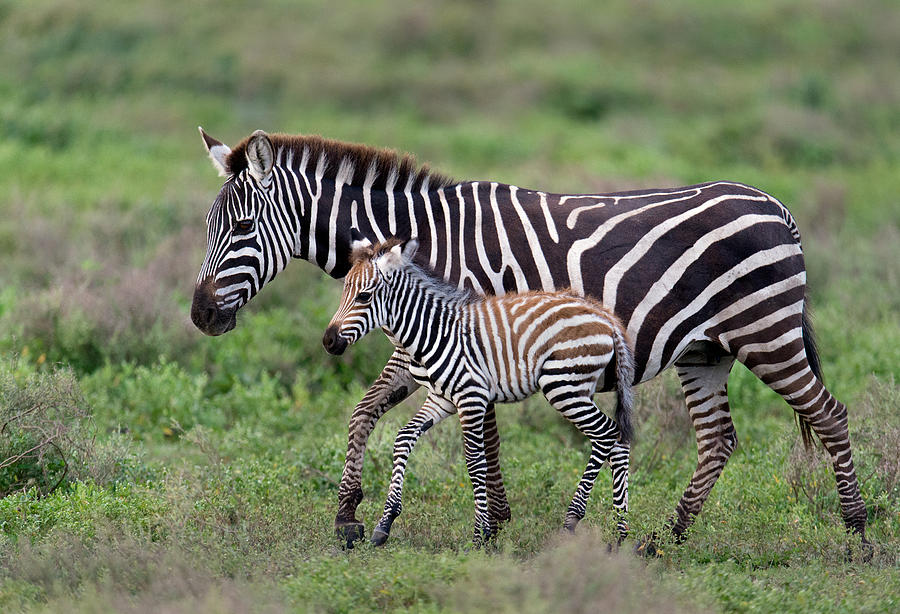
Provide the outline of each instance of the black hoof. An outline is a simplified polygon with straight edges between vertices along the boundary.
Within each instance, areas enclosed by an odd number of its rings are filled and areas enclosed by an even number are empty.
[[[341,540],[346,542],[346,549],[353,549],[354,543],[365,538],[365,529],[363,523],[356,521],[345,521],[343,522],[336,522],[335,527],[336,536]]]
[[[374,528],[373,534],[371,538],[371,542],[374,546],[379,547],[385,544],[389,537],[389,533],[383,531],[378,528]]]

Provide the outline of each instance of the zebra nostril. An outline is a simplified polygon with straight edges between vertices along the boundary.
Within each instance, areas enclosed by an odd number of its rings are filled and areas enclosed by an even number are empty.
[[[325,332],[323,336],[323,345],[325,349],[330,351],[333,347],[336,337],[335,332],[333,328],[329,327]]]
[[[205,323],[208,325],[212,324],[215,320],[217,315],[217,311],[214,307],[209,307],[204,311]]]

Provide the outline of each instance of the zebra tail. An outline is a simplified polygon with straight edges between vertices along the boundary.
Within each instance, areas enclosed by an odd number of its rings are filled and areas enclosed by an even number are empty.
[[[620,441],[625,444],[630,443],[633,437],[633,427],[631,417],[633,405],[632,383],[634,378],[634,362],[632,352],[624,335],[620,330],[615,330],[614,335],[614,347],[616,363],[617,395],[617,401],[615,413],[615,419],[620,431]]]
[[[818,348],[812,324],[809,306],[808,296],[805,297],[802,315],[802,337],[808,363],[811,370],[817,379],[824,385],[824,378],[821,369],[821,364],[818,353]],[[814,442],[811,424],[806,419],[795,412],[798,426],[803,444],[806,449],[812,449]]]

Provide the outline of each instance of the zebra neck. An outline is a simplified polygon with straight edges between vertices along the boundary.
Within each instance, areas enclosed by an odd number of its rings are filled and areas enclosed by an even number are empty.
[[[391,338],[405,350],[418,362],[423,363],[423,358],[433,354],[436,348],[446,345],[448,339],[464,321],[465,301],[460,297],[455,295],[455,290],[449,288],[445,291],[444,284],[428,278],[423,273],[414,273],[398,272],[392,286],[388,309],[390,314],[390,323],[385,328]]]
[[[430,233],[423,232],[419,225],[431,216],[430,208],[440,201],[438,191],[428,191],[426,186],[415,192],[402,188],[377,190],[364,186],[350,185],[338,180],[317,178],[313,175],[305,178],[310,190],[308,198],[299,201],[310,203],[308,207],[301,205],[299,230],[295,241],[294,256],[311,262],[333,277],[342,278],[349,269],[350,245],[350,229],[355,227],[373,242],[380,242],[391,235],[402,238],[419,237],[420,243],[430,250]]]

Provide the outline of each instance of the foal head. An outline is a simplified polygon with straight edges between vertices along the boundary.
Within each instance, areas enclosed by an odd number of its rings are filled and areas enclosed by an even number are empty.
[[[339,306],[323,336],[323,345],[330,354],[341,355],[350,344],[354,343],[374,328],[381,327],[389,323],[389,303],[387,299],[392,282],[398,272],[411,262],[418,245],[414,238],[405,242],[391,237],[380,243],[374,245],[353,229],[351,233],[351,268],[344,280],[344,288]]]

